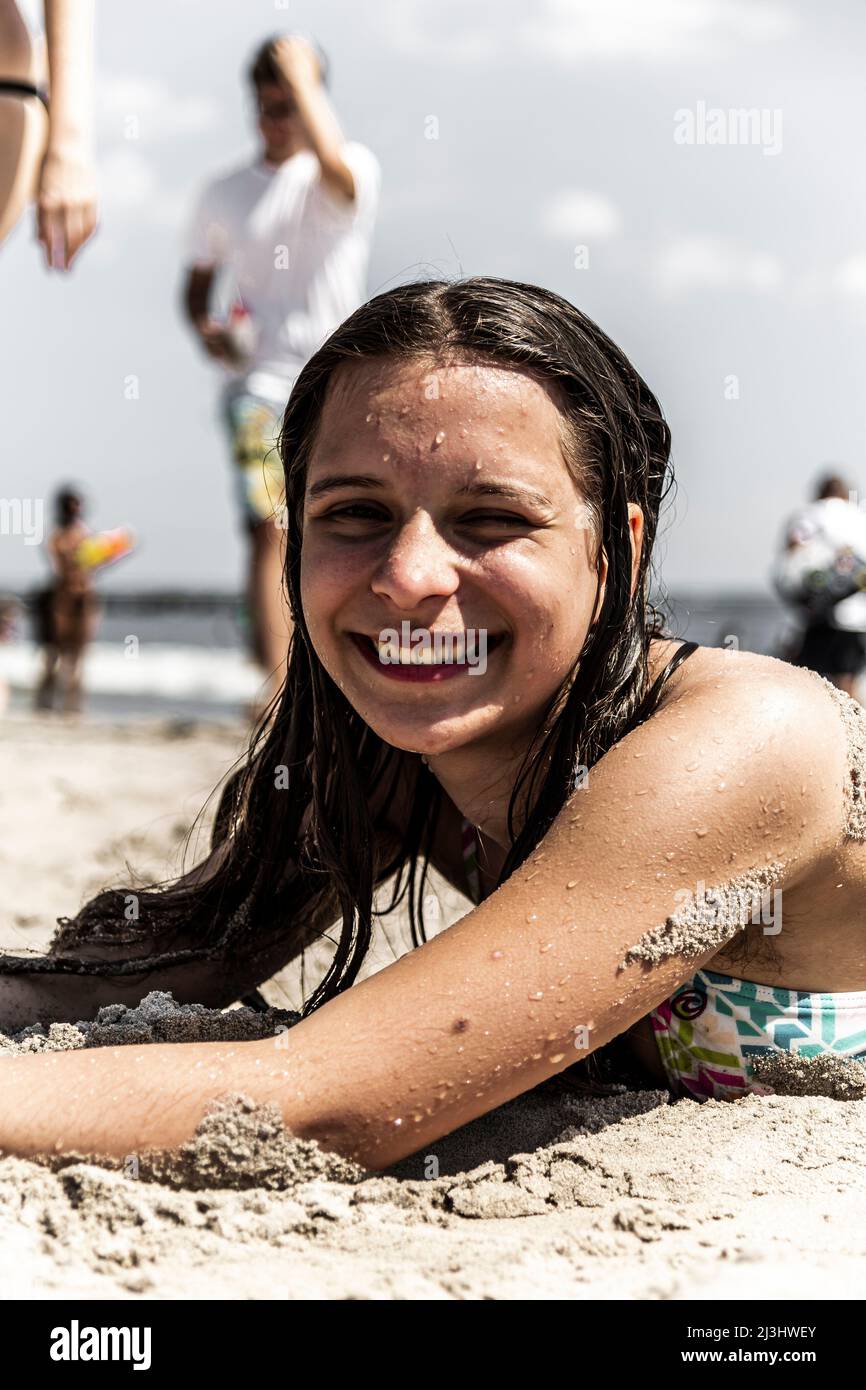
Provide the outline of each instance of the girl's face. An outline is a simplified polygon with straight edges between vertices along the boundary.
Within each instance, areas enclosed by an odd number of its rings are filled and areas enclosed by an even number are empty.
[[[331,381],[308,471],[301,564],[301,596],[310,637],[324,667],[365,721],[383,740],[399,748],[434,756],[476,743],[515,748],[534,735],[543,708],[572,666],[593,619],[597,585],[596,548],[586,507],[563,459],[560,440],[562,417],[547,387],[520,371],[466,362],[446,366],[381,359],[341,369]],[[398,664],[427,647],[425,664]]]

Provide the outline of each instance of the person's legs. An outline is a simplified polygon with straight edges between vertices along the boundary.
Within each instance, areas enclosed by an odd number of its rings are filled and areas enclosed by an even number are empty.
[[[58,651],[59,655],[59,683],[61,694],[62,709],[67,713],[79,713],[82,706],[82,669],[85,650],[93,635],[97,611],[93,594],[66,594],[61,592],[58,596],[55,612]]]
[[[866,658],[866,645],[862,634],[836,628],[825,622],[813,622],[806,630],[801,649],[794,663],[811,669],[857,700],[860,675]]]
[[[269,520],[250,527],[249,601],[256,658],[268,674],[272,694],[276,692],[285,677],[289,641],[292,627],[283,581],[285,531]]]
[[[48,133],[47,113],[41,100],[36,96],[0,92],[0,244],[20,219],[26,206],[33,199]],[[40,84],[42,76],[42,57],[35,47],[14,0],[0,0],[0,79]]]
[[[43,662],[43,673],[35,692],[34,699],[34,707],[38,710],[53,710],[55,697],[59,654],[57,647],[53,643],[44,647]]]
[[[238,494],[249,537],[248,602],[250,616],[253,656],[267,674],[269,683],[266,700],[276,693],[285,675],[288,644],[292,629],[283,583],[286,532],[281,523],[284,506],[284,479],[277,443],[282,414],[280,407],[241,389],[231,388],[223,401],[235,465]]]
[[[856,694],[857,684],[857,677],[849,673],[839,673],[828,676],[829,680],[840,689],[854,698],[857,698]]]

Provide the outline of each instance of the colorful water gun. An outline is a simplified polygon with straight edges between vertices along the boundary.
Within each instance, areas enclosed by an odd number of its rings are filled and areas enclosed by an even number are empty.
[[[135,537],[130,528],[120,527],[111,530],[95,533],[84,538],[75,551],[75,563],[83,569],[92,570],[100,569],[114,563],[130,554],[135,547]]]

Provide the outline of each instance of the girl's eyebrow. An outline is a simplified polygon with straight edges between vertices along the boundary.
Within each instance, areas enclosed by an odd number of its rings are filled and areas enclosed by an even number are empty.
[[[533,489],[502,482],[489,481],[485,482],[478,481],[459,488],[456,494],[462,496],[494,496],[520,503],[539,506],[544,509],[552,509],[554,505],[546,495]],[[308,487],[308,500],[313,500],[327,493],[341,488],[350,487],[372,490],[383,489],[386,485],[384,481],[371,475],[355,474],[329,474]]]
[[[381,489],[385,487],[384,481],[371,475],[353,474],[329,474],[310,486],[307,491],[308,498],[312,500],[331,491],[347,487],[352,487],[366,489]]]
[[[458,495],[479,496],[496,496],[519,503],[535,505],[545,509],[553,509],[554,504],[545,494],[527,487],[492,480],[484,482],[480,481],[466,485],[457,490]]]

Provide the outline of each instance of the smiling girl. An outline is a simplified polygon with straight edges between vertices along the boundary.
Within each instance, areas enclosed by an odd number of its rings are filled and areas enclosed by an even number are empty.
[[[292,1030],[275,1041],[130,1047],[11,1058],[3,1063],[0,1146],[22,1153],[59,1148],[116,1154],[187,1141],[214,1095],[237,1091],[280,1106],[287,1128],[374,1168],[383,1168],[622,1038],[652,1079],[679,1095],[733,1096],[755,1088],[751,1059],[781,1049],[866,1056],[866,824],[859,782],[866,743],[854,704],[809,673],[763,657],[675,642],[648,601],[651,550],[669,477],[669,432],[654,396],[611,340],[566,301],[532,285],[477,278],[401,286],[363,305],[327,341],[299,375],[284,418],[288,592],[296,628],[284,690],[220,803],[210,858],[172,887],[139,894],[134,922],[123,889],[104,893],[62,926],[49,956],[0,961],[0,1026],[10,1030],[38,1017],[77,1020],[108,1001],[136,1002],[152,987],[216,1007],[246,995],[343,918],[333,962]],[[355,985],[373,932],[373,890],[394,874],[408,895],[414,950]],[[428,864],[477,901],[474,911],[426,941],[422,904]],[[403,623],[430,636],[425,655],[392,651]],[[459,640],[485,633],[485,669],[473,669]],[[753,913],[772,893],[784,911]]]

